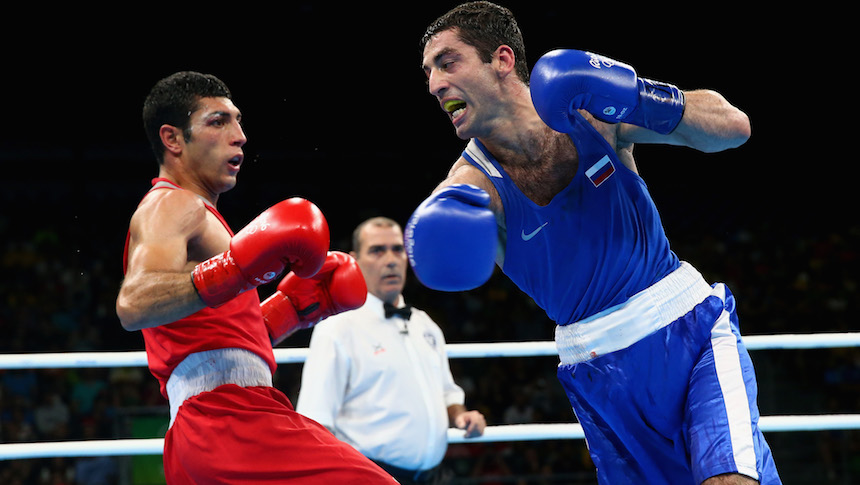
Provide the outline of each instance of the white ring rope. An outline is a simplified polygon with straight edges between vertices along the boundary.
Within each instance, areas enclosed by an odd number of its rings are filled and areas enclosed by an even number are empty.
[[[141,367],[148,366],[145,351],[126,351],[124,352],[83,352],[6,354],[0,355],[0,369],[27,369],[101,367]],[[833,348],[844,347],[860,347],[860,332],[848,333],[793,334],[744,336],[743,340],[748,350]],[[534,341],[530,342],[467,343],[453,343],[446,346],[449,358],[526,357],[557,355],[555,341]],[[273,350],[278,364],[303,363],[308,353],[308,348],[277,348]]]
[[[161,437],[141,439],[93,440],[85,441],[13,443],[0,444],[0,460],[57,457],[153,455],[162,455],[164,441]],[[472,438],[464,438],[462,429],[448,429],[448,440],[450,444],[545,440],[582,439],[584,435],[580,424],[520,424],[491,426],[485,428],[483,436]],[[759,423],[763,432],[841,430],[852,429],[860,429],[860,415],[799,415],[797,416],[761,416]]]
[[[83,441],[11,443],[0,444],[0,460],[55,457],[156,455],[163,453],[164,438],[141,439],[89,440]],[[6,354],[0,355],[0,369],[74,368],[85,367],[139,367],[148,365],[144,351],[125,352],[89,352]],[[481,437],[464,439],[462,430],[448,429],[448,440],[450,444],[563,439],[580,439],[584,437],[581,426],[572,422],[571,424],[529,424],[488,426]],[[822,333],[749,336],[743,338],[748,350],[775,349],[800,349],[854,347],[860,346],[860,333]],[[763,432],[814,431],[860,429],[860,414],[761,416],[759,424]],[[551,341],[531,342],[471,343],[447,344],[449,358],[517,357],[557,355],[555,343]],[[274,350],[277,363],[302,363],[307,355],[307,348],[278,348]]]

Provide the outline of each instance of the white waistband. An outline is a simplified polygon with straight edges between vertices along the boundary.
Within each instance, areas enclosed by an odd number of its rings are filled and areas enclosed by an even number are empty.
[[[225,384],[235,384],[243,387],[260,386],[272,386],[272,374],[270,368],[262,358],[250,351],[237,348],[224,348],[190,354],[174,369],[166,385],[170,408],[170,426],[172,426],[180,405],[187,399]]]
[[[628,347],[676,320],[687,313],[706,298],[712,291],[711,287],[693,266],[682,261],[680,267],[656,283],[631,297],[625,302],[578,322],[556,327],[555,339],[562,366],[578,363]]]

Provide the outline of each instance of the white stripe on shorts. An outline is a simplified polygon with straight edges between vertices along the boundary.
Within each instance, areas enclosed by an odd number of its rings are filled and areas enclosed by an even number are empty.
[[[732,332],[729,313],[724,310],[716,322],[711,332],[711,344],[713,349],[714,363],[725,405],[735,462],[738,472],[758,480],[758,474],[756,468],[756,459],[748,397],[740,363],[735,334]],[[714,286],[715,293],[720,292],[720,298],[725,302],[725,285],[718,284]]]

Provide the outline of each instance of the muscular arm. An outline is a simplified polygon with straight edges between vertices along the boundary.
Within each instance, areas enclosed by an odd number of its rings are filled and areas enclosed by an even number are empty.
[[[124,328],[130,331],[167,324],[193,313],[205,307],[191,280],[191,271],[196,263],[203,259],[188,253],[203,250],[205,239],[213,239],[211,234],[207,235],[208,212],[202,202],[190,192],[177,190],[160,190],[149,195],[133,216],[130,225],[128,265],[125,278],[121,286],[116,304],[117,314]],[[223,241],[213,241],[208,244],[223,244],[222,251],[229,243],[229,234],[223,231]]]
[[[673,132],[667,135],[662,135],[647,129],[624,123],[618,125],[618,143],[661,143],[688,147],[710,153],[738,147],[747,141],[751,132],[750,122],[746,114],[731,104],[718,92],[707,90],[685,91],[686,103],[684,113],[680,123]]]

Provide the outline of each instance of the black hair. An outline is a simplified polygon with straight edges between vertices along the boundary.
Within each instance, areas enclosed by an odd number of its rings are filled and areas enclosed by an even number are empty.
[[[143,107],[143,123],[146,134],[159,164],[163,163],[164,155],[164,148],[159,135],[161,126],[167,124],[181,129],[186,137],[190,139],[190,116],[196,110],[200,99],[208,97],[224,97],[232,99],[232,95],[226,84],[213,75],[190,71],[182,71],[173,74],[157,82],[146,97]]]
[[[487,63],[491,62],[493,54],[500,45],[507,45],[513,50],[515,57],[515,72],[524,83],[528,84],[530,73],[527,63],[523,38],[521,31],[511,11],[506,8],[487,1],[475,1],[462,4],[449,11],[434,21],[426,30],[419,44],[421,54],[432,37],[444,31],[454,30],[463,42],[475,48],[483,62]]]

